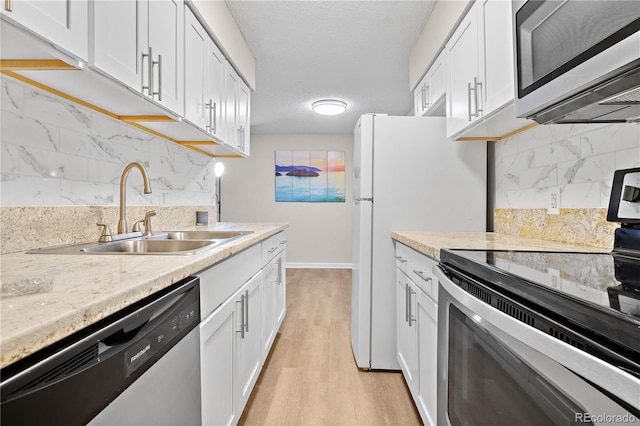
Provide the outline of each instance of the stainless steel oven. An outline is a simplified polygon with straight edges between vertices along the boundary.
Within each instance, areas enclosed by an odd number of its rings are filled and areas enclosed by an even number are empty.
[[[461,273],[452,274],[438,267],[439,292],[438,377],[437,411],[439,425],[502,425],[640,424],[640,370],[628,371],[583,350],[578,346],[591,345],[604,354],[611,355],[608,350],[568,329],[553,320]]]
[[[433,270],[439,282],[438,305],[438,350],[437,409],[438,425],[519,425],[640,424],[640,168],[615,171],[607,217],[609,221],[622,223],[614,232],[614,250],[609,253],[600,253],[480,250],[441,250],[441,262]]]
[[[516,80],[515,110],[518,117],[532,118],[540,123],[619,122],[637,119],[640,114],[637,104],[640,94],[640,7],[635,0],[608,1],[596,0],[512,0]]]

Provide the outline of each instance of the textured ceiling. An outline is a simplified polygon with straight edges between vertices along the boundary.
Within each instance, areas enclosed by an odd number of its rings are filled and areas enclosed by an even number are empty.
[[[256,91],[252,94],[251,117],[251,134],[318,134],[351,133],[359,115],[369,112],[387,113],[391,115],[406,115],[412,108],[413,102],[409,87],[409,56],[435,3],[430,0],[400,1],[272,1],[226,0],[227,4],[256,59]],[[347,113],[336,116],[321,116],[311,110],[311,102],[325,98],[338,98],[348,103]]]

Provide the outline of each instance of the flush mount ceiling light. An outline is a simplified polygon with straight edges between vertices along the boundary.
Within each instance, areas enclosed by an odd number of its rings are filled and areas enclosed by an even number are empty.
[[[332,99],[325,99],[313,102],[312,109],[316,112],[320,114],[327,115],[334,115],[342,113],[346,110],[347,104],[343,101]]]

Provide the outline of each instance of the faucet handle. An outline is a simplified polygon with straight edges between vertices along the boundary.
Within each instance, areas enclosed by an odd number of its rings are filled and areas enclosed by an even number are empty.
[[[96,223],[97,226],[103,227],[102,232],[99,238],[99,243],[108,242],[114,241],[113,240],[110,228],[108,225],[100,223]]]
[[[141,225],[144,221],[145,220],[139,220],[135,222],[132,228],[132,232],[142,232]]]
[[[151,218],[152,216],[156,216],[156,212],[153,210],[149,210],[151,211],[146,212],[143,222],[145,230],[143,235],[146,236],[150,236],[152,231],[151,230]]]

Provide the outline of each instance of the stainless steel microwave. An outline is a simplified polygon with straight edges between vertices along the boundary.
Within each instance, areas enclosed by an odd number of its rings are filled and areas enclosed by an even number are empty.
[[[640,2],[633,0],[600,1],[596,0],[512,0],[514,39],[515,79],[515,106],[516,116],[532,119],[542,124],[560,123],[627,122],[640,121]]]

